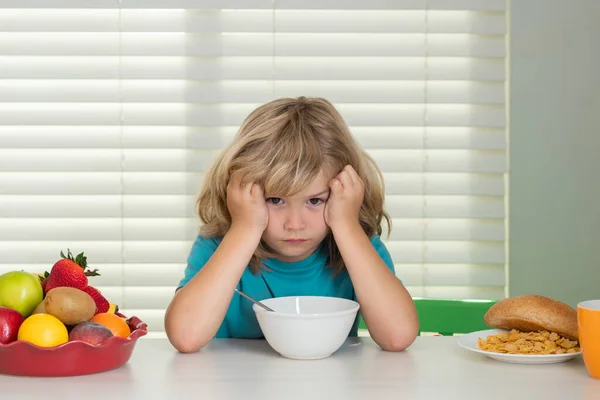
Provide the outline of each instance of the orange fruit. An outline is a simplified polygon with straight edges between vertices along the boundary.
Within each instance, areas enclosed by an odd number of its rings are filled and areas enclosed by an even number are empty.
[[[126,320],[122,318],[115,314],[106,312],[108,313],[99,313],[90,319],[90,321],[98,323],[108,328],[112,332],[114,336],[119,336],[125,338],[127,338],[131,332]]]
[[[53,347],[68,342],[68,332],[66,326],[57,318],[49,314],[41,313],[43,314],[34,314],[25,319],[19,328],[17,340],[26,341],[42,347]]]

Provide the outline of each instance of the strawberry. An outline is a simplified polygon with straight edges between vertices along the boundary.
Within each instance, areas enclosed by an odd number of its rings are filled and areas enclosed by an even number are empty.
[[[97,276],[99,275],[96,269],[92,271],[86,270],[87,266],[87,257],[84,256],[84,253],[80,253],[74,258],[69,249],[66,257],[61,250],[61,259],[55,263],[50,272],[49,276],[44,280],[43,284],[45,284],[45,293],[56,287],[65,286],[80,289],[86,288],[88,284],[88,276]]]
[[[49,275],[50,274],[46,271],[45,270],[44,274],[38,274],[39,279],[43,290],[44,295],[45,295],[47,291],[46,292],[47,279]]]
[[[104,313],[108,311],[110,307],[110,304],[106,298],[100,294],[100,292],[95,288],[91,286],[87,286],[82,290],[91,296],[95,303],[97,308],[96,313]]]

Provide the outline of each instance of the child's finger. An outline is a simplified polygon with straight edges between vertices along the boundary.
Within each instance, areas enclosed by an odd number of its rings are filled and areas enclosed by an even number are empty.
[[[264,193],[262,187],[258,184],[251,184],[251,186],[250,193],[252,197],[264,198]]]
[[[231,187],[237,189],[241,189],[243,190],[245,185],[242,184],[242,181],[240,173],[233,173],[231,177],[230,178],[230,183]]]
[[[254,185],[252,182],[248,182],[248,183],[242,185],[242,189],[243,193],[247,194],[248,196],[252,196],[252,190]]]
[[[329,183],[329,186],[332,194],[336,194],[340,191],[342,187],[342,183],[337,178],[333,178]]]
[[[348,172],[344,169],[335,177],[339,180],[339,182],[345,187],[350,187],[352,184],[352,180]]]
[[[351,165],[347,165],[344,169],[348,174],[353,184],[358,184],[360,180],[360,178],[355,170]]]

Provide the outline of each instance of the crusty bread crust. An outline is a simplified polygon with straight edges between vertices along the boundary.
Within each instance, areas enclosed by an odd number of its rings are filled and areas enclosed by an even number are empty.
[[[488,310],[484,316],[484,323],[492,328],[513,330],[514,329],[525,332],[530,331],[545,330],[556,333],[572,340],[578,340],[577,311],[568,305],[560,301],[539,295],[522,295],[501,300],[495,304]]]

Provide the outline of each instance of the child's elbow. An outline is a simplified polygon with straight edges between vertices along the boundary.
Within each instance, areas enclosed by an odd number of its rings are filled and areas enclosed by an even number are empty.
[[[380,344],[381,348],[386,351],[397,352],[403,351],[409,347],[415,340],[418,334],[417,330],[410,329],[408,330],[401,330],[390,333],[386,341]]]
[[[188,340],[188,341],[183,340],[181,341],[171,340],[171,343],[173,346],[178,352],[186,354],[187,353],[193,353],[198,351],[204,346],[201,344],[195,343]]]
[[[399,337],[393,336],[395,337],[390,338],[389,342],[381,345],[382,349],[386,351],[395,352],[399,352],[403,351],[409,347],[413,343],[415,338],[411,338],[406,336],[397,336]]]
[[[168,339],[171,344],[178,352],[185,353],[192,353],[196,352],[206,345],[212,338],[204,338],[191,330],[189,325],[180,326],[171,319],[167,317],[165,321],[165,331]]]
[[[207,344],[210,340],[206,340],[195,338],[185,332],[176,332],[178,333],[171,332],[170,334],[167,329],[167,336],[171,344],[178,352],[183,353],[193,353],[198,351]]]

